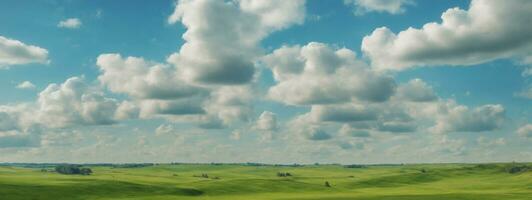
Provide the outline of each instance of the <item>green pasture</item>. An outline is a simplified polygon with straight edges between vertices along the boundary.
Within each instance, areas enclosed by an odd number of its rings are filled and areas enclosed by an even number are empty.
[[[349,199],[358,200],[532,200],[532,171],[509,173],[507,169],[513,164],[491,164],[487,165],[465,164],[443,164],[388,166],[368,166],[364,168],[346,168],[340,165],[319,165],[292,167],[288,166],[205,165],[204,165],[182,164],[178,165],[160,165],[136,168],[91,167],[95,174],[87,176],[79,175],[64,175],[53,172],[42,172],[41,169],[4,166],[0,168],[0,200],[56,200],[60,199],[71,200],[83,200],[87,199],[104,200],[118,199],[123,200],[162,200],[171,199],[196,200],[205,199],[236,200],[240,199],[253,200],[269,199],[290,200],[345,200]],[[293,176],[285,177],[278,177],[276,172],[289,172]],[[326,181],[330,183],[331,187],[324,186]],[[200,176],[207,173],[208,178]]]

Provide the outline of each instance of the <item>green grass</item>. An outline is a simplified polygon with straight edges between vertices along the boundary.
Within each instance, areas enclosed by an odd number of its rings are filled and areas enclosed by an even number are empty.
[[[104,200],[119,199],[128,200],[139,199],[152,200],[175,199],[217,199],[236,200],[240,199],[321,200],[469,200],[532,200],[532,171],[510,174],[504,170],[509,164],[495,164],[482,166],[459,164],[384,166],[373,166],[365,168],[353,169],[335,165],[329,165],[294,167],[219,165],[190,165],[161,165],[139,168],[126,168],[92,167],[94,174],[89,176],[73,175],[63,175],[51,172],[42,172],[38,169],[10,167],[0,167],[0,200],[34,200],[57,199],[80,200],[91,199]],[[276,172],[290,172],[293,177],[277,177]],[[219,177],[219,179],[194,177],[206,172],[210,177]],[[324,186],[325,180],[332,184],[330,188]]]

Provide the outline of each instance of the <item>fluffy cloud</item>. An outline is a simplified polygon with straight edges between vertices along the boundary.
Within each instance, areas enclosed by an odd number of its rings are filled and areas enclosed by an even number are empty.
[[[16,86],[16,88],[21,89],[34,89],[35,87],[35,85],[29,81],[25,81],[23,82],[22,82]]]
[[[256,126],[255,126],[258,130],[267,131],[274,131],[278,129],[277,120],[276,114],[268,111],[264,111],[259,117],[256,123]]]
[[[0,69],[8,67],[12,65],[16,65],[34,63],[48,63],[48,51],[40,47],[25,44],[20,41],[0,36]]]
[[[110,98],[104,97],[102,93],[94,90],[87,84],[85,83],[83,78],[79,77],[73,77],[68,79],[63,84],[51,84],[44,90],[40,93],[37,101],[38,111],[37,118],[38,116],[40,122],[48,126],[57,127],[61,127],[78,124],[96,125],[101,124],[111,124],[115,122],[114,116],[119,104],[117,100]]]
[[[281,0],[269,1],[250,0],[234,1],[199,0],[195,1],[189,0],[177,1],[175,11],[168,19],[169,23],[181,22],[187,29],[183,36],[185,43],[178,52],[169,57],[168,61],[181,69],[183,78],[189,82],[204,84],[222,84],[227,85],[244,84],[251,81],[255,73],[254,61],[260,52],[258,44],[266,35],[273,31],[281,29],[293,24],[302,22],[304,17],[303,0],[291,1],[285,1]]]
[[[57,25],[57,27],[62,28],[73,29],[77,29],[81,27],[82,23],[80,19],[76,18],[71,18],[60,21]]]
[[[371,60],[373,66],[379,69],[400,70],[415,66],[446,65],[471,65],[485,62],[501,58],[526,57],[532,50],[532,29],[528,22],[531,17],[532,2],[527,0],[504,1],[492,0],[472,0],[468,11],[457,8],[452,8],[443,13],[441,23],[434,22],[425,24],[421,29],[410,28],[396,34],[385,27],[376,29],[371,35],[364,37],[362,44],[362,50]]]
[[[425,83],[423,80],[419,79],[412,79],[406,84],[402,85],[398,87],[397,93],[399,97],[409,101],[418,102],[424,102],[433,101],[437,100],[437,97],[432,88],[432,87]]]
[[[475,132],[490,131],[495,130],[501,127],[504,121],[505,117],[505,109],[500,105],[486,105],[478,107],[474,109],[469,109],[468,107],[459,105],[461,106],[450,106],[446,108],[440,108],[440,115],[437,119],[436,124],[431,130],[438,133],[447,132]]]
[[[142,58],[134,57],[123,58],[120,54],[103,54],[98,56],[96,65],[100,68],[101,74],[98,78],[101,83],[108,87],[110,91],[117,93],[122,93],[127,94],[135,98],[144,99],[174,99],[196,95],[206,92],[204,89],[192,86],[181,81],[178,77],[176,69],[170,66],[158,63],[147,61]]]
[[[518,135],[522,136],[520,137],[524,137],[531,138],[532,136],[532,124],[528,124],[521,126],[517,131]]]
[[[413,0],[344,0],[344,4],[348,5],[352,5],[356,6],[355,11],[354,10],[355,15],[361,15],[365,14],[369,12],[387,12],[393,14],[397,14],[405,12],[404,6],[413,4]]]
[[[390,77],[375,73],[368,68],[363,62],[357,60],[354,52],[345,48],[336,50],[330,47],[325,44],[312,42],[305,46],[301,47],[297,46],[289,47],[285,46],[264,57],[263,61],[273,71],[277,84],[269,89],[268,96],[272,99],[292,105],[333,104],[345,102],[349,102],[353,99],[372,102],[380,102],[388,100],[391,95],[395,92],[395,81]]]

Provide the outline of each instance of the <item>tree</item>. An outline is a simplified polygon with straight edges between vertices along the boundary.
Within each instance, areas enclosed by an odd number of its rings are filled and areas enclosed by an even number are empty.
[[[331,187],[330,183],[327,181],[325,181],[325,187]]]

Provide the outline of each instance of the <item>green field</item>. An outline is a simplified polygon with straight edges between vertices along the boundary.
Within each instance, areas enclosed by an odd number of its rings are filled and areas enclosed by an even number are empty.
[[[513,173],[507,171],[512,164],[469,165],[459,164],[410,165],[396,166],[368,166],[364,168],[346,168],[340,165],[328,165],[292,167],[288,166],[206,165],[180,164],[182,165],[160,165],[138,168],[116,168],[100,166],[91,167],[95,174],[86,176],[80,175],[64,175],[53,172],[41,172],[42,169],[5,166],[0,168],[0,200],[65,199],[71,200],[84,199],[144,199],[148,200],[169,199],[285,199],[331,200],[336,199],[377,200],[532,200],[532,171]],[[276,172],[288,172],[293,175],[289,177],[278,177]],[[332,187],[325,187],[325,181],[329,182]],[[209,178],[201,177],[200,174],[208,174]]]

